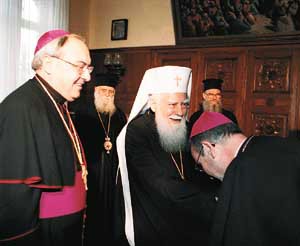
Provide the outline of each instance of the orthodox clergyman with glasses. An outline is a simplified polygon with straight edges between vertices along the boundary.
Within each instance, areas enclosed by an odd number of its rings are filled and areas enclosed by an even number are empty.
[[[202,94],[203,100],[198,111],[194,112],[191,116],[188,124],[189,132],[191,131],[192,127],[195,122],[200,116],[204,111],[213,112],[217,112],[221,113],[227,117],[235,123],[238,124],[236,117],[233,112],[230,111],[223,108],[222,101],[222,86],[223,80],[221,79],[210,78],[203,80],[203,85],[204,85]]]
[[[35,76],[5,98],[0,105],[0,239],[0,245],[25,245],[60,246],[64,245],[81,246],[84,214],[85,209],[87,172],[84,151],[68,110],[68,103],[79,97],[83,85],[90,80],[92,69],[89,50],[83,38],[77,35],[69,33],[63,30],[52,30],[42,34],[37,43],[32,64]]]

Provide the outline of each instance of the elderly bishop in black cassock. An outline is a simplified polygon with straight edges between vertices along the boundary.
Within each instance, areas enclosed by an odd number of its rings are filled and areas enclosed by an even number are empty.
[[[113,74],[99,74],[95,76],[94,85],[94,94],[75,114],[75,118],[74,122],[84,148],[86,156],[88,173],[88,180],[87,203],[85,227],[84,240],[84,245],[88,246],[92,245],[100,239],[108,243],[106,245],[115,245],[120,236],[115,234],[120,232],[119,228],[122,221],[120,207],[122,204],[119,200],[119,193],[117,193],[120,188],[121,183],[117,183],[118,174],[118,158],[116,150],[116,139],[123,126],[126,124],[127,119],[125,114],[119,107],[115,105],[115,89],[119,82],[119,78]]]

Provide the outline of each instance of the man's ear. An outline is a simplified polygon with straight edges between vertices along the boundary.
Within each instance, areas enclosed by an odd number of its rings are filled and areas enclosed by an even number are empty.
[[[214,159],[216,154],[215,145],[207,141],[203,141],[202,144],[204,149],[204,153],[208,155],[210,155],[211,158]]]
[[[203,99],[206,100],[207,100],[207,96],[204,91],[202,94]]]
[[[149,104],[152,111],[155,112],[157,107],[157,103],[153,96],[150,96],[149,99]]]
[[[44,70],[47,74],[51,74],[52,68],[52,64],[51,57],[48,55],[44,55],[42,59],[42,65]]]

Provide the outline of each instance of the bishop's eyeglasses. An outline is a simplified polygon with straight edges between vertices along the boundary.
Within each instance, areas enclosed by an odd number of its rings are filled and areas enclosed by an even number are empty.
[[[80,62],[82,63],[81,65],[75,64],[66,60],[63,59],[57,56],[52,55],[51,57],[55,58],[64,62],[72,66],[77,69],[77,70],[80,75],[84,73],[84,72],[86,69],[89,73],[90,74],[93,72],[94,68],[93,66],[90,66],[84,63],[85,62]]]

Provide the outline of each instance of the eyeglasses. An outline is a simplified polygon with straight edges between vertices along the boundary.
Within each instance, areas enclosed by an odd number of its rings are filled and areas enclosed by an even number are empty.
[[[198,156],[196,160],[196,163],[201,165],[200,161],[200,157],[203,156],[205,156],[204,149],[204,147],[202,143],[198,150]],[[216,143],[211,143],[211,144],[214,148],[216,145]]]
[[[57,56],[50,56],[52,57],[62,61],[70,65],[71,65],[77,69],[79,74],[81,74],[79,75],[83,74],[83,73],[86,69],[89,73],[90,75],[93,72],[94,68],[93,66],[90,66],[86,64],[87,65],[81,65],[75,64],[71,62],[65,60]]]
[[[208,96],[208,98],[212,98],[216,97],[217,98],[221,98],[222,95],[219,93],[213,94],[215,93],[206,93],[204,94]]]
[[[203,145],[201,143],[201,146],[198,151],[198,156],[196,160],[196,163],[200,165],[201,165],[200,160],[201,155],[203,155],[204,151]]]

